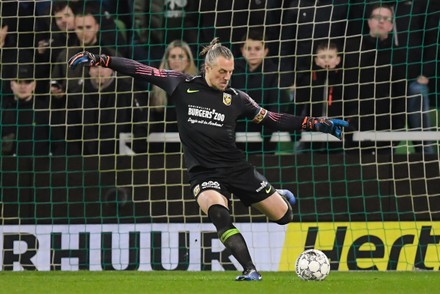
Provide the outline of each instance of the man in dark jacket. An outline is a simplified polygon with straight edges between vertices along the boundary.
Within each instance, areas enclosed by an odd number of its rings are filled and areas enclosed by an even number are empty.
[[[48,100],[46,96],[35,95],[36,83],[31,65],[19,65],[17,69],[16,78],[9,83],[13,94],[2,97],[1,134],[2,138],[1,151],[1,155],[26,156],[47,156],[51,153],[50,139],[49,117],[47,104]]]
[[[280,66],[281,76],[280,81],[282,86],[290,86],[294,84],[298,87],[308,87],[310,84],[309,73],[313,64],[313,54],[314,42],[321,42],[324,40],[330,39],[342,48],[342,45],[345,38],[348,6],[348,0],[292,0],[286,1],[276,0],[268,1],[268,28],[269,46],[272,54],[281,55]],[[299,115],[303,108],[298,104],[295,113]],[[299,102],[309,103],[309,101],[300,100]],[[300,99],[307,99],[307,97],[297,97]]]
[[[433,71],[430,66],[435,58],[429,58],[429,52],[434,47],[430,41],[439,40],[437,35],[429,36],[434,31],[424,26],[429,24],[429,19],[436,14],[427,12],[429,2],[433,3],[437,1],[420,0],[416,1],[398,0],[387,0],[381,2],[387,4],[392,9],[393,15],[393,28],[389,38],[392,40],[393,52],[392,64],[404,73],[404,77],[407,81],[406,106],[408,128],[415,131],[431,130],[431,126],[429,110],[430,105],[428,84],[433,78]],[[369,29],[364,20],[364,15],[370,15],[369,10],[376,1],[354,0],[350,8],[350,20],[348,28],[348,33],[352,35],[359,34],[364,31]],[[433,142],[427,141],[422,142],[418,141],[412,141],[416,152],[434,153]],[[438,28],[438,19],[434,26]]]
[[[133,94],[131,79],[118,77],[112,69],[99,67],[89,67],[88,72],[89,77],[84,80],[84,84],[78,86],[75,92],[80,94],[72,94],[68,96],[68,153],[85,155],[98,154],[107,154],[111,155],[130,152],[141,153],[146,151],[147,123],[146,101],[138,94]],[[124,133],[129,137],[125,138],[131,143],[131,150],[124,148]],[[120,145],[125,149],[122,151]]]
[[[440,67],[440,58],[439,60],[440,52],[440,2],[432,0],[429,3],[427,10],[427,18],[424,33],[425,31],[424,46],[425,50],[424,67],[424,73],[430,78],[430,87],[432,96],[430,100],[431,105],[438,108],[440,104],[440,77],[439,73]]]
[[[368,24],[370,29],[369,34],[347,38],[346,53],[344,66],[345,70],[345,110],[352,127],[359,131],[385,131],[398,130],[405,127],[404,107],[405,103],[405,72],[398,67],[391,65],[393,58],[397,58],[392,45],[392,41],[390,33],[393,29],[393,13],[391,7],[385,5],[381,6],[377,5],[372,8]],[[393,142],[363,142],[350,147],[361,147],[361,152],[371,154],[382,153],[391,154]]]
[[[271,60],[266,58],[269,51],[266,45],[265,38],[262,30],[259,29],[249,30],[249,33],[243,37],[243,41],[241,51],[243,58],[237,61],[235,70],[235,74],[231,80],[231,87],[245,91],[259,104],[271,111],[278,112],[287,112],[289,104],[289,97],[287,91],[279,89],[278,76],[278,72],[275,64]],[[256,144],[246,145],[246,151],[257,151],[261,152],[262,149],[267,152],[274,151],[275,145],[270,142],[272,131],[259,125],[255,124],[250,121],[242,120],[237,125],[237,132],[257,132],[262,134],[264,145]]]

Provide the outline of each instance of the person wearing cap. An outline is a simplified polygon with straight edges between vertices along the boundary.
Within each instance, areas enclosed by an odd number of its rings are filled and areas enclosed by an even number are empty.
[[[1,134],[2,138],[1,151],[1,155],[26,156],[48,156],[51,151],[49,136],[50,132],[49,120],[49,116],[47,104],[48,100],[46,96],[40,96],[35,94],[36,82],[32,65],[18,65],[15,74],[15,78],[10,81],[10,87],[13,92],[9,95],[5,95],[2,100],[2,117]]]

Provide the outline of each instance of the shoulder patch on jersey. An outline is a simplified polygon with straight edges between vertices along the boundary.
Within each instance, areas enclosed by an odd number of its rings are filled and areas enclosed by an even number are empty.
[[[230,106],[231,104],[232,99],[232,95],[227,93],[223,93],[223,102],[226,106]]]

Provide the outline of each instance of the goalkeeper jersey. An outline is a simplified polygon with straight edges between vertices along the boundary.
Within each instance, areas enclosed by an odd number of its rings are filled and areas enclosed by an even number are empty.
[[[126,58],[111,57],[108,67],[112,68],[120,73],[143,79],[164,89],[175,103],[176,107],[179,135],[183,148],[186,166],[189,171],[196,167],[213,168],[232,167],[246,160],[243,151],[236,146],[235,139],[235,129],[237,120],[241,118],[247,118],[256,123],[261,123],[275,130],[284,131],[301,130],[304,117],[298,117],[288,114],[271,112],[261,107],[250,97],[245,93],[230,87],[222,91],[213,88],[208,85],[204,77],[200,76],[193,77],[174,71],[157,69]]]

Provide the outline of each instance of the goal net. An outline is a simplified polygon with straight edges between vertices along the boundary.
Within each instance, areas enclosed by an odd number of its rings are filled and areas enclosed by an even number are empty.
[[[320,249],[330,258],[332,270],[437,270],[440,266],[440,231],[439,92],[439,8],[436,1],[378,1],[382,6],[371,6],[371,1],[291,1],[194,0],[184,1],[1,1],[1,147],[0,164],[1,262],[3,270],[242,270],[238,263],[221,243],[212,224],[200,210],[189,187],[177,126],[174,102],[159,89],[147,83],[103,69],[86,67],[74,70],[67,68],[68,58],[82,50],[131,58],[152,66],[175,70],[173,62],[190,64],[185,69],[191,75],[200,74],[204,61],[198,52],[216,37],[235,54],[235,70],[230,82],[232,87],[245,91],[258,103],[271,111],[345,119],[351,122],[340,141],[330,135],[314,132],[277,132],[241,119],[237,124],[237,145],[274,187],[291,190],[297,197],[293,223],[280,227],[255,209],[246,207],[233,195],[229,204],[234,223],[244,236],[257,266],[262,271],[292,271],[297,256],[306,248]]]

